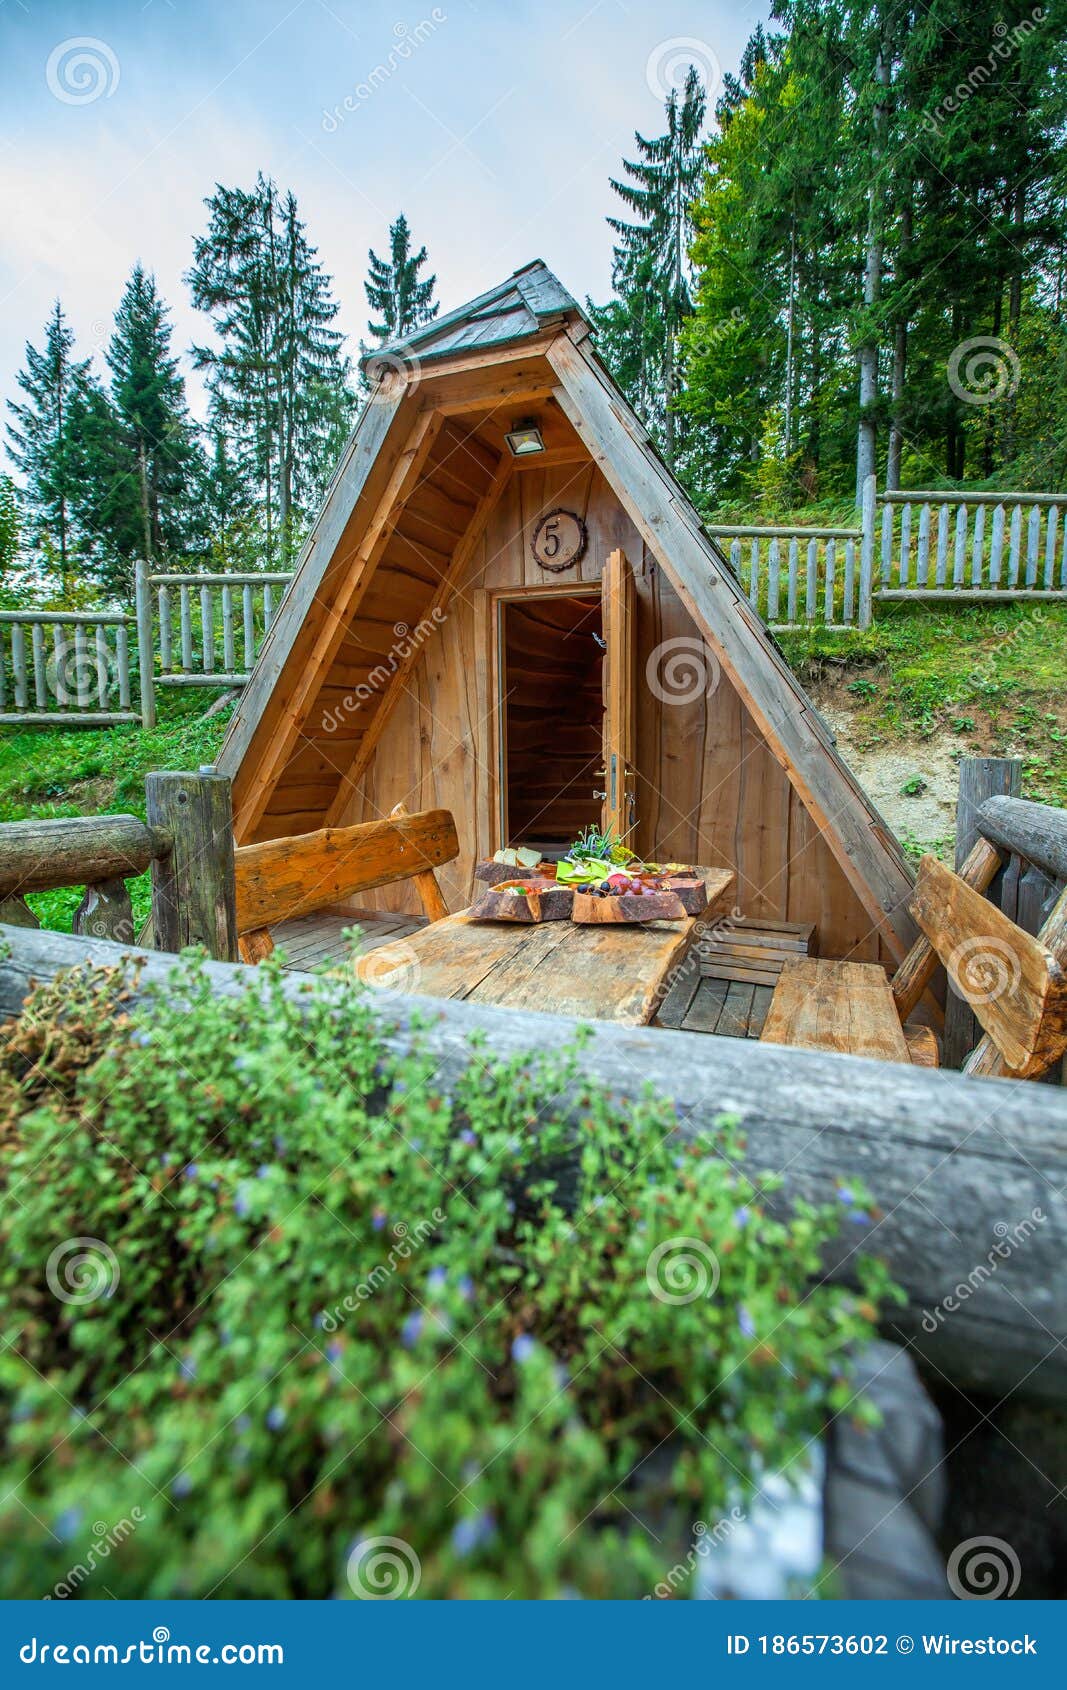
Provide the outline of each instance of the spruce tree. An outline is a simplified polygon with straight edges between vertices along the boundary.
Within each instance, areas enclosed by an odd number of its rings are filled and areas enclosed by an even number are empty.
[[[74,336],[58,300],[47,323],[43,350],[26,344],[26,365],[16,379],[26,397],[25,403],[7,401],[13,420],[7,424],[9,457],[25,479],[26,538],[42,555],[46,567],[55,567],[63,596],[70,592],[78,559],[76,514],[79,485],[73,456],[72,415],[93,386],[88,360],[79,361],[73,356]]]
[[[674,463],[677,443],[678,340],[682,324],[692,311],[691,274],[688,251],[692,233],[691,209],[705,164],[701,136],[706,110],[706,93],[695,68],[690,67],[681,95],[673,88],[666,102],[667,129],[663,135],[649,139],[635,131],[638,159],[622,161],[627,180],[611,180],[612,187],[637,219],[632,223],[609,217],[608,222],[618,238],[614,251],[613,284],[617,296],[626,303],[623,318],[629,329],[624,357],[636,372],[637,399],[645,419],[660,438],[668,463]],[[599,328],[621,328],[617,312],[614,319],[594,318]]]
[[[171,349],[172,331],[166,306],[158,294],[154,277],[136,264],[116,314],[115,329],[105,357],[111,374],[111,406],[116,432],[115,453],[124,463],[124,472],[111,491],[109,518],[112,542],[118,556],[130,562],[139,555],[149,561],[182,549],[188,527],[191,486],[196,454],[195,435],[186,400],[184,382]]]
[[[369,275],[364,285],[368,303],[379,320],[368,323],[370,334],[380,345],[402,338],[436,317],[440,308],[433,298],[437,276],[420,277],[420,272],[427,261],[427,247],[413,251],[409,226],[402,212],[389,229],[390,250],[388,259],[380,259],[372,249],[369,253]]]
[[[291,193],[281,197],[274,182],[260,175],[251,191],[219,185],[208,202],[209,228],[195,243],[193,266],[188,275],[195,305],[211,315],[219,345],[194,349],[198,365],[207,371],[213,429],[224,433],[232,444],[235,469],[256,491],[263,518],[266,560],[290,562],[303,521],[332,468],[340,418],[350,416],[349,363],[343,352],[343,337],[331,326],[339,308],[332,295],[332,282],[318,261]]]

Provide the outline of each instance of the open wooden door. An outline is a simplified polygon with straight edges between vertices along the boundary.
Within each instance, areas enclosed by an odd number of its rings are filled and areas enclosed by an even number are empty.
[[[602,574],[602,631],[605,649],[603,669],[604,703],[603,749],[604,753],[602,827],[621,841],[631,837],[637,824],[634,758],[636,746],[636,589],[632,569],[621,548],[610,553]]]

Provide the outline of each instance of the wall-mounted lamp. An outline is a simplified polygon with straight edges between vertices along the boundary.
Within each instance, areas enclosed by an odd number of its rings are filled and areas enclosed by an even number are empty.
[[[535,419],[528,419],[521,422],[517,422],[505,436],[509,448],[513,456],[517,457],[531,455],[543,452],[545,448],[541,431]]]

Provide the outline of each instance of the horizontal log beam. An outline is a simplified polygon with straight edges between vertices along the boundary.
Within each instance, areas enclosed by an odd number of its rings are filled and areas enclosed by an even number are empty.
[[[1008,852],[1015,852],[1054,878],[1067,880],[1067,811],[1047,805],[1012,797],[999,795],[987,799],[978,810],[978,823],[985,837]]]
[[[21,821],[0,825],[0,897],[64,887],[86,885],[140,874],[155,860],[168,854],[173,843],[167,831],[150,827],[132,815]]]
[[[240,847],[235,854],[236,899],[238,933],[243,934],[329,906],[356,894],[425,873],[454,859],[460,851],[454,820],[449,811],[432,810],[339,828],[331,827]]]
[[[984,492],[948,490],[917,491],[909,490],[882,491],[878,496],[879,503],[902,504],[961,505],[1016,506],[1061,506],[1067,508],[1067,494],[1047,494],[1024,492]]]
[[[1067,1394],[1067,1140],[1067,1102],[1060,1091],[1024,1083],[973,1080],[948,1072],[657,1029],[597,1024],[576,1059],[581,1077],[602,1082],[620,1101],[637,1100],[648,1086],[675,1102],[681,1135],[700,1143],[724,1112],[739,1120],[745,1136],[743,1168],[752,1178],[780,1169],[783,1188],[769,1203],[832,1200],[850,1179],[863,1179],[880,1210],[871,1225],[850,1225],[827,1272],[834,1281],[851,1282],[857,1247],[881,1254],[907,1293],[907,1306],[890,1312],[886,1331],[912,1345],[940,1374],[968,1390],[1062,1398]],[[578,1025],[574,1021],[382,992],[383,1038],[392,1049],[406,1052],[416,1041],[435,1061],[435,1082],[450,1090],[470,1060],[469,1036],[479,1030],[501,1060],[570,1041]],[[115,966],[134,956],[144,963],[134,1000],[170,976],[173,958],[60,935],[0,926],[8,951],[0,963],[0,1018],[16,1015],[30,986],[84,960]],[[207,964],[208,978],[219,995],[245,990],[253,976],[239,965]],[[309,976],[293,973],[284,982],[285,993],[299,1001],[309,989]],[[430,1024],[413,1032],[413,1017]]]
[[[1032,601],[1067,601],[1067,590],[1020,586],[1012,589],[987,589],[962,585],[957,588],[930,589],[920,588],[880,589],[874,593],[874,600],[882,602],[930,602],[963,604]]]

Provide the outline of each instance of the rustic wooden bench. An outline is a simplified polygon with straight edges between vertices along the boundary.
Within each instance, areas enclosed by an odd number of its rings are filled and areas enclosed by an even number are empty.
[[[235,853],[235,873],[238,943],[242,962],[258,963],[274,951],[270,927],[333,905],[357,894],[410,878],[413,882],[429,922],[436,922],[449,915],[434,870],[459,856],[459,843],[453,816],[443,809],[409,814],[401,804],[385,820],[313,832],[240,847]]]
[[[784,963],[761,1037],[767,1042],[936,1066],[938,1057],[934,1030],[907,1022],[941,965],[955,991],[971,1007],[984,1035],[963,1066],[966,1073],[993,1076],[1038,1079],[1067,1053],[1067,890],[1061,891],[1037,936],[1027,933],[983,895],[1004,862],[1004,853],[1013,851],[1062,879],[1067,857],[1067,816],[1049,807],[997,797],[979,812],[983,832],[957,875],[929,854],[922,859],[910,910],[922,933],[890,981],[881,965],[800,957]]]

